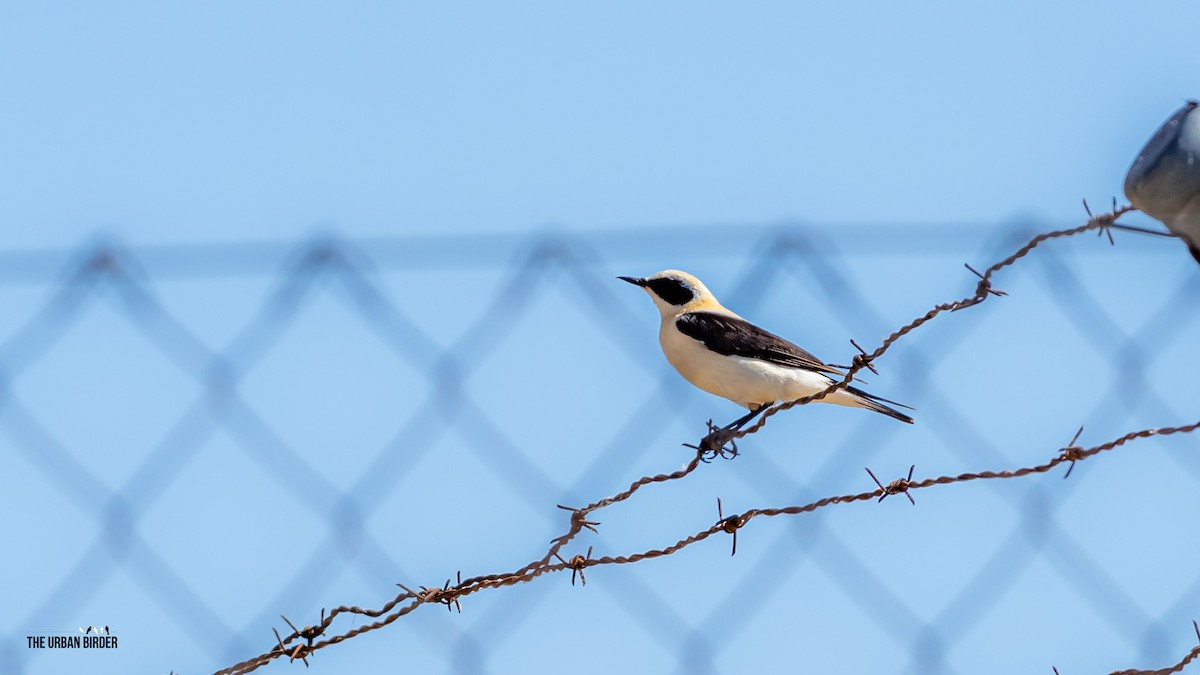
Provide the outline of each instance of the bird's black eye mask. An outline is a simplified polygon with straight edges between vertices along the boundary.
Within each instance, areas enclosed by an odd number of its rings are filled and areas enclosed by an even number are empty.
[[[693,289],[686,282],[675,278],[665,277],[657,279],[648,280],[645,285],[660,298],[671,305],[682,306],[693,300],[695,296]]]

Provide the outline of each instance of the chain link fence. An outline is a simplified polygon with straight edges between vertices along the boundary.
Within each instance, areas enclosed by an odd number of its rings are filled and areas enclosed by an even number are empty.
[[[271,650],[276,635],[319,623],[323,607],[382,607],[403,586],[450,589],[459,579],[507,573],[541,557],[576,509],[688,463],[709,419],[726,423],[742,411],[691,388],[667,366],[656,344],[657,314],[642,293],[613,279],[678,267],[697,274],[729,307],[835,363],[851,363],[850,338],[867,348],[933,305],[977,287],[964,262],[982,269],[1054,224],[1014,221],[997,227],[734,225],[608,233],[406,237],[354,241],[323,234],[292,244],[136,248],[103,237],[77,250],[0,253],[0,451],[5,457],[6,566],[0,672],[211,672]],[[884,485],[916,466],[913,482],[932,476],[1033,466],[1059,454],[1082,423],[1084,448],[1142,429],[1192,424],[1197,416],[1200,273],[1178,243],[1117,233],[1117,245],[1083,236],[1048,243],[991,280],[1009,295],[936,318],[876,361],[870,391],[916,407],[916,426],[837,406],[805,406],[777,414],[762,431],[740,440],[737,460],[699,465],[686,479],[651,485],[605,511],[563,547],[557,573],[473,596],[430,598],[457,612],[424,605],[347,644],[303,655],[315,672],[609,672],[1041,672],[1082,673],[1171,666],[1196,643],[1190,621],[1200,613],[1195,506],[1200,474],[1200,435],[1144,439],[1066,472],[1066,465],[1019,481],[983,481],[916,492],[914,498],[839,504],[742,528],[734,557],[718,537],[637,566],[577,564],[669,546],[725,516],[875,490],[868,466]],[[118,636],[121,647],[99,653],[30,649],[26,636],[102,625]],[[340,635],[375,620],[346,612],[329,629]]]

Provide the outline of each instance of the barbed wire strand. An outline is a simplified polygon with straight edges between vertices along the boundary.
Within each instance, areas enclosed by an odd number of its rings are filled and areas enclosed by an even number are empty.
[[[898,340],[947,311],[955,311],[980,304],[992,295],[1004,295],[991,287],[994,274],[1018,261],[1046,241],[1098,230],[1110,234],[1117,218],[1133,209],[1127,206],[1090,218],[1087,223],[1078,227],[1038,234],[1011,255],[985,269],[973,295],[937,306],[887,336],[875,351],[856,355],[842,380],[817,393],[771,407],[751,426],[733,432],[709,423],[709,433],[695,449],[695,456],[678,471],[640,477],[622,491],[579,508],[558,506],[571,513],[569,530],[552,540],[545,555],[512,572],[470,577],[452,586],[449,579],[441,587],[411,589],[399,583],[403,591],[376,610],[352,606],[336,606],[315,625],[298,629],[284,616],[292,632],[283,638],[276,633],[276,646],[266,652],[219,671],[214,675],[239,675],[253,671],[282,656],[307,662],[307,656],[318,650],[383,627],[425,604],[443,604],[450,610],[457,606],[461,613],[460,599],[477,592],[529,582],[543,575],[572,570],[572,581],[587,568],[600,565],[625,564],[670,555],[723,531],[732,535],[755,518],[798,515],[833,505],[884,498],[909,491],[974,480],[1007,479],[1048,472],[1064,462],[1075,463],[1141,438],[1191,432],[1200,427],[1200,423],[1132,432],[1103,444],[1085,449],[1070,444],[1047,463],[1013,470],[970,473],[912,481],[911,477],[899,479],[869,492],[827,497],[802,506],[755,509],[721,519],[713,525],[663,548],[621,556],[577,555],[567,560],[561,553],[584,529],[595,531],[598,524],[588,518],[591,513],[626,500],[644,486],[682,479],[716,455],[736,454],[735,440],[759,431],[773,414],[819,400],[849,385],[855,375],[885,353]],[[379,619],[323,640],[318,640],[341,613]],[[1143,672],[1176,672],[1193,659],[1198,648],[1172,670]]]
[[[555,563],[532,563],[514,572],[468,578],[454,585],[414,590],[406,588],[377,611],[353,606],[341,606],[330,611],[317,626],[294,631],[270,651],[220,671],[216,675],[231,675],[250,672],[278,657],[303,658],[318,650],[385,626],[425,604],[444,604],[449,609],[462,598],[483,590],[529,582],[545,574],[571,570],[575,573],[594,566],[629,564],[670,555],[721,532],[732,534],[756,518],[800,515],[833,505],[884,499],[889,496],[937,486],[979,480],[1010,479],[1048,472],[1064,463],[1074,464],[1139,439],[1193,432],[1200,428],[1200,420],[1188,425],[1145,429],[1129,433],[1096,446],[1085,448],[1072,445],[1060,449],[1060,453],[1042,464],[1010,470],[973,472],[915,480],[901,478],[870,491],[826,497],[808,504],[778,508],[758,508],[721,519],[709,527],[683,538],[668,546],[627,555],[594,557],[581,555]],[[362,625],[323,641],[315,641],[340,613],[382,618],[375,622]],[[1121,675],[1136,673],[1176,673],[1198,656],[1198,646],[1178,665],[1172,669],[1157,671],[1121,671]],[[571,532],[577,533],[585,527],[578,516],[573,516]],[[308,643],[290,644],[302,638]],[[406,600],[411,601],[398,609],[394,609]]]

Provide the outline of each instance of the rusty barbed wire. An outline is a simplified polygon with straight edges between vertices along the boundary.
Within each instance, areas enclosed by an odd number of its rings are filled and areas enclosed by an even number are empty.
[[[974,294],[955,301],[940,304],[887,336],[879,347],[869,353],[854,343],[858,351],[842,380],[815,394],[771,407],[753,426],[729,433],[709,422],[709,434],[697,445],[688,445],[696,452],[689,462],[676,471],[640,477],[620,492],[578,508],[558,506],[571,513],[568,531],[552,539],[545,555],[511,572],[463,578],[459,572],[456,585],[447,580],[443,585],[416,591],[400,584],[402,591],[378,609],[366,609],[356,606],[336,606],[315,625],[299,631],[285,618],[292,632],[284,638],[276,634],[276,645],[266,652],[219,671],[216,675],[234,675],[251,672],[282,656],[304,659],[316,651],[388,625],[424,604],[441,604],[461,610],[461,598],[485,590],[529,582],[546,574],[571,570],[573,585],[577,575],[586,584],[585,569],[595,566],[629,564],[673,554],[719,533],[728,533],[734,538],[732,552],[736,553],[736,533],[756,518],[799,515],[837,504],[846,504],[904,493],[915,505],[910,491],[968,481],[1016,478],[1045,473],[1066,462],[1074,464],[1137,439],[1196,431],[1200,423],[1140,430],[1087,449],[1074,446],[1082,430],[1056,456],[1042,464],[1010,470],[986,471],[913,480],[913,466],[906,477],[883,484],[868,467],[867,471],[878,486],[872,491],[826,497],[808,504],[778,508],[758,508],[726,517],[718,499],[718,522],[668,546],[625,555],[593,557],[591,546],[586,553],[564,558],[562,552],[585,528],[594,532],[600,523],[589,519],[590,514],[626,500],[647,485],[678,480],[690,475],[703,463],[723,454],[737,456],[735,441],[762,429],[769,417],[781,411],[818,400],[848,385],[862,369],[874,369],[871,364],[901,338],[947,311],[955,311],[983,303],[988,297],[1005,295],[992,287],[992,276],[1016,262],[1046,241],[1093,231],[1111,234],[1111,228],[1127,229],[1114,221],[1133,207],[1116,208],[1110,213],[1091,217],[1085,225],[1036,235],[1011,255],[987,268],[981,275],[968,265],[980,278]],[[319,641],[335,619],[343,614],[371,617],[378,620]],[[1173,670],[1153,672],[1176,672],[1195,657],[1196,649]]]
[[[592,557],[592,550],[567,560],[555,553],[559,563],[533,563],[512,573],[469,578],[451,586],[449,580],[441,587],[424,588],[417,592],[402,585],[403,591],[377,611],[347,606],[335,607],[318,625],[299,631],[291,625],[294,631],[267,652],[219,671],[215,675],[233,675],[251,672],[277,657],[303,658],[321,649],[387,625],[423,604],[457,605],[461,598],[483,590],[524,583],[546,574],[571,570],[573,579],[589,567],[628,564],[671,555],[721,532],[734,535],[755,519],[800,515],[835,505],[882,499],[890,495],[939,486],[979,480],[1009,479],[1046,473],[1066,462],[1080,462],[1138,439],[1193,432],[1200,428],[1199,420],[1186,425],[1145,429],[1129,433],[1090,448],[1069,447],[1060,449],[1058,454],[1042,464],[1008,470],[984,471],[934,477],[913,481],[911,468],[908,476],[884,485],[876,478],[877,489],[857,493],[829,496],[807,504],[777,508],[757,508],[725,517],[719,509],[720,519],[712,525],[663,548],[647,550],[626,555]],[[354,628],[347,633],[313,643],[311,638],[323,633],[337,616],[344,613],[376,617],[383,615],[379,621]],[[1198,646],[1174,669],[1158,671],[1122,671],[1122,675],[1142,672],[1165,673],[1177,672],[1200,653]],[[583,529],[578,518],[573,518],[572,532]],[[389,611],[406,600],[414,601],[395,611]]]

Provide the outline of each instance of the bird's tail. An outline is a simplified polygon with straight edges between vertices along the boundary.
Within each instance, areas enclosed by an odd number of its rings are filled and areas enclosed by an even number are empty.
[[[873,395],[852,386],[847,386],[846,391],[854,396],[858,405],[864,408],[881,413],[896,419],[910,424],[914,422],[913,418],[885,404],[889,404],[912,410],[909,406]]]

